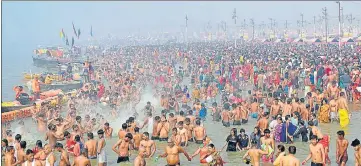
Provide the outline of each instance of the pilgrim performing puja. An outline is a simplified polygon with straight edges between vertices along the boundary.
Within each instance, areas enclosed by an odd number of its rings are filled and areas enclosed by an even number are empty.
[[[68,20],[64,28],[59,28],[61,45],[41,46],[27,52],[33,55],[28,62],[41,70],[17,73],[18,83],[11,89],[1,89],[7,97],[1,104],[1,145],[2,165],[9,166],[118,166],[178,166],[183,165],[200,166],[240,166],[244,165],[259,166],[297,166],[301,165],[322,166],[361,166],[361,131],[359,127],[361,123],[361,23],[356,19],[361,19],[360,10],[342,19],[340,24],[332,16],[339,14],[334,8],[342,6],[342,12],[349,13],[346,2],[323,2],[337,7],[317,9],[314,15],[323,15],[313,21],[313,14],[305,13],[287,21],[262,14],[263,21],[241,15],[236,7],[229,9],[229,21],[207,21],[200,32],[194,28],[196,13],[185,14],[178,18],[182,25],[180,33],[166,32],[149,33],[120,37],[110,34],[103,37],[97,36],[97,30],[106,25],[93,25],[86,29],[82,24],[92,20]],[[2,70],[3,77],[8,71]],[[236,2],[241,5],[247,2]],[[280,4],[292,2],[276,2]]]

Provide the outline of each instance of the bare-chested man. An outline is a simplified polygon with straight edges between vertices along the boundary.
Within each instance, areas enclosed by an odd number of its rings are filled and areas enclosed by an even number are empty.
[[[342,110],[346,110],[347,112],[350,111],[348,105],[347,100],[345,96],[345,94],[346,93],[342,92],[341,91],[340,96],[337,100],[337,105],[338,111]]]
[[[134,166],[146,166],[145,153],[147,152],[145,151],[141,152],[139,152],[137,156],[134,160]]]
[[[171,140],[172,141],[173,141],[175,145],[179,146],[181,142],[181,138],[178,132],[178,130],[175,126],[172,130],[172,134],[170,138]]]
[[[345,134],[345,132],[341,130],[337,132],[338,138],[336,142],[336,163],[340,165],[338,166],[345,166],[348,160],[348,156],[347,152],[348,144],[349,144],[347,140],[344,138]]]
[[[27,160],[21,165],[24,166],[42,166],[42,164],[39,160],[35,160],[34,157],[34,152],[30,149],[29,148],[26,152],[26,158]]]
[[[289,99],[285,102],[287,103],[283,105],[282,110],[282,118],[284,119],[287,115],[291,115],[292,113],[292,107],[291,103],[292,101],[293,100]]]
[[[268,122],[267,115],[264,113],[260,119],[258,121],[256,127],[259,127],[261,131],[262,134],[264,130],[268,128],[269,123]]]
[[[154,119],[153,125],[152,128],[152,133],[151,140],[159,140],[159,133],[157,132],[158,126],[158,125],[161,121],[161,118],[159,116],[155,116]]]
[[[295,112],[301,113],[300,112],[301,107],[299,102],[301,101],[299,101],[300,99],[296,97],[292,103],[291,106],[292,106],[291,113],[292,114]]]
[[[142,141],[140,142],[139,153],[143,153],[144,150],[145,152],[145,156],[143,157],[147,158],[151,158],[154,154],[156,150],[156,146],[154,141],[149,139],[149,134],[148,132],[144,132],[142,136]]]
[[[294,146],[290,146],[288,150],[289,150],[289,154],[285,156],[280,159],[280,166],[300,166],[300,160],[295,157],[296,151],[296,147]]]
[[[188,142],[187,129],[184,128],[184,124],[183,121],[179,121],[181,122],[178,122],[178,127],[177,125],[178,129],[178,135],[180,135],[181,139],[180,146],[183,146],[184,147],[188,145]]]
[[[14,157],[15,151],[14,147],[12,146],[7,146],[6,148],[6,152],[4,158],[5,161],[4,162],[5,166],[11,166],[15,164],[16,162],[16,158]]]
[[[236,104],[232,104],[232,111],[231,111],[232,113],[233,125],[241,125],[241,111],[237,105]]]
[[[355,162],[355,166],[361,166],[361,148],[360,141],[358,139],[354,139],[356,140],[352,141],[351,146],[354,147],[355,153],[354,152]]]
[[[160,122],[158,124],[157,128],[157,132],[159,136],[159,141],[166,141],[168,140],[168,136],[170,128],[168,127],[170,127],[169,123],[164,115],[163,117],[162,115]]]
[[[254,98],[252,104],[250,106],[250,110],[252,118],[258,119],[256,118],[258,118],[258,114],[259,104],[256,98]]]
[[[304,165],[308,160],[312,158],[311,166],[323,166],[325,164],[326,160],[326,156],[323,145],[319,143],[316,135],[312,135],[310,138],[311,144],[309,145],[310,153],[306,159],[302,162],[302,165]]]
[[[107,122],[105,123],[104,124],[104,129],[103,129],[105,134],[105,138],[109,139],[110,138],[112,137],[113,130],[114,129],[110,127],[108,122]]]
[[[104,130],[98,130],[98,132],[97,133],[99,138],[97,146],[98,163],[98,166],[106,166],[107,164],[107,159],[105,151],[105,144],[106,146],[105,138],[105,134]]]
[[[134,150],[139,150],[141,139],[142,141],[142,134],[139,133],[139,128],[137,127],[135,127],[134,131],[136,132],[133,134],[133,138]]]
[[[323,135],[319,129],[315,126],[314,127],[314,123],[311,121],[309,121],[308,124],[309,128],[311,129],[310,136],[315,135],[316,135],[318,139],[322,139],[323,137]]]
[[[177,122],[177,118],[175,117],[173,113],[170,113],[168,118],[169,126],[170,124],[170,129],[174,128],[175,127]]]
[[[127,133],[124,138],[125,139],[120,139],[112,148],[113,151],[118,154],[117,164],[118,163],[123,162],[127,162],[129,161],[129,157],[131,153],[130,152],[131,141],[133,137],[131,133]]]
[[[246,105],[246,101],[242,101],[241,106],[240,104],[239,108],[241,115],[241,120],[242,124],[244,124],[248,123],[249,115],[249,109]]]
[[[191,159],[187,152],[181,147],[176,145],[175,145],[173,141],[169,139],[168,142],[168,146],[165,148],[165,152],[162,154],[158,156],[161,157],[166,157],[167,162],[167,166],[178,166],[182,165],[180,163],[179,153],[183,153],[188,160],[189,161],[191,161]]]
[[[97,140],[94,139],[94,136],[92,132],[88,132],[90,133],[87,133],[88,139],[89,140],[84,143],[86,144],[84,144],[86,149],[88,149],[88,158],[91,159],[96,159],[97,157]]]
[[[26,153],[25,151],[26,147],[26,143],[25,141],[21,141],[19,144],[19,150],[17,151],[16,158],[16,163],[13,165],[19,165],[25,162],[26,158]]]
[[[55,166],[56,158],[52,151],[52,147],[48,144],[47,143],[44,147],[44,151],[46,156],[47,156],[45,160],[42,164],[42,165],[49,166]]]
[[[125,123],[122,124],[122,130],[121,128],[118,132],[118,138],[120,139],[124,139],[125,135],[129,132],[127,132],[128,125]]]
[[[221,113],[221,117],[223,126],[228,127],[230,127],[230,120],[231,118],[229,110],[228,109],[230,108],[224,108]]]
[[[91,166],[91,163],[87,156],[88,156],[87,151],[87,149],[85,148],[83,148],[80,153],[80,155],[75,158],[74,157],[74,161],[72,165],[73,166]]]
[[[271,116],[276,116],[280,113],[281,107],[280,103],[279,105],[279,101],[277,98],[275,101],[274,99],[274,104],[271,105],[271,109],[270,112]]]
[[[179,123],[180,121],[184,121],[186,117],[185,116],[183,111],[180,111],[179,115],[177,117],[176,115],[177,123]]]
[[[263,155],[267,155],[268,153],[267,151],[263,151],[257,148],[257,142],[253,140],[252,142],[251,140],[251,148],[247,151],[243,157],[243,160],[246,160],[247,157],[250,157],[250,162],[248,159],[248,161],[246,161],[251,163],[252,166],[260,166],[260,157]]]
[[[203,144],[203,140],[206,136],[206,129],[203,127],[199,125],[201,124],[200,120],[196,120],[195,124],[196,123],[195,129],[194,127],[193,132],[194,139],[196,144]]]
[[[64,149],[62,144],[60,143],[56,143],[55,148],[57,151],[61,153],[59,164],[59,166],[70,166],[70,162],[68,152]]]
[[[275,142],[273,138],[272,138],[270,134],[270,130],[268,128],[264,130],[264,137],[261,137],[260,142],[261,140],[262,149],[268,152],[270,151],[266,149],[273,148],[271,149],[275,150]],[[263,163],[265,163],[269,162],[273,163],[273,151],[272,153],[267,155],[263,155],[262,158]]]
[[[194,141],[193,138],[193,131],[194,127],[193,122],[191,125],[191,121],[190,118],[186,118],[185,121],[184,127],[187,131],[187,138],[189,142],[193,142]]]

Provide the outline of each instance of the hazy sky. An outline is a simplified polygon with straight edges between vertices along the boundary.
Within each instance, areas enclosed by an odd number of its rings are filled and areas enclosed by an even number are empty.
[[[7,1],[2,3],[2,12],[3,44],[8,45],[16,44],[19,40],[34,44],[55,44],[61,42],[59,33],[62,28],[69,36],[73,35],[71,22],[73,21],[77,29],[81,27],[83,37],[89,37],[90,26],[93,25],[93,32],[95,36],[106,35],[110,33],[118,35],[124,35],[134,32],[142,32],[167,31],[180,29],[185,23],[184,18],[187,13],[189,20],[189,29],[199,30],[203,27],[205,22],[212,21],[214,29],[217,23],[223,20],[227,22],[229,25],[233,23],[231,17],[233,9],[237,7],[237,14],[240,20],[247,19],[248,24],[250,18],[254,18],[256,24],[262,21],[269,23],[268,18],[275,18],[279,22],[278,24],[283,27],[285,20],[290,20],[294,27],[296,24],[296,20],[301,20],[300,13],[304,13],[304,19],[311,21],[314,15],[320,15],[323,7],[327,7],[331,17],[335,18],[338,14],[338,7],[336,3],[331,1],[315,2],[310,1],[296,2],[245,2],[241,1],[237,2],[149,2],[11,2]],[[345,15],[353,13],[356,19],[361,19],[361,2],[344,2],[343,5]]]

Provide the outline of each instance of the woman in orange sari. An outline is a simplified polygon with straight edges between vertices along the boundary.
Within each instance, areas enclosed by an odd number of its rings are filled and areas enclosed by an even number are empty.
[[[321,105],[318,117],[319,122],[322,123],[329,123],[330,121],[330,106],[327,101],[328,100],[324,99],[322,101],[322,105]]]

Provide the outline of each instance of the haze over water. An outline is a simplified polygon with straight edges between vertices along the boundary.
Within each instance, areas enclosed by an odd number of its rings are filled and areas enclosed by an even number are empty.
[[[291,23],[290,28],[295,28],[297,20],[301,19],[299,13],[303,13],[306,20],[311,21],[313,16],[321,15],[322,7],[327,7],[332,21],[337,20],[337,5],[333,2],[3,2],[2,43],[2,100],[9,101],[14,99],[13,85],[23,85],[22,78],[22,72],[31,72],[44,71],[45,69],[34,67],[32,63],[32,51],[39,45],[47,46],[52,45],[65,45],[58,35],[62,28],[68,36],[73,36],[71,23],[82,30],[81,40],[86,40],[90,37],[89,32],[92,25],[95,38],[112,34],[119,36],[126,36],[130,34],[167,31],[172,32],[178,32],[183,31],[185,13],[189,17],[188,27],[189,32],[202,30],[205,22],[211,21],[215,30],[219,21],[226,21],[232,29],[233,24],[231,17],[233,9],[237,8],[237,14],[240,20],[253,18],[258,25],[261,21],[268,23],[268,18],[279,20],[279,26],[283,27],[284,21],[288,19]],[[205,123],[209,134],[218,149],[225,144],[225,136],[229,134],[229,128],[225,128],[218,123],[214,123],[209,120]],[[330,157],[334,164],[335,146],[335,136],[340,127],[336,124],[321,124],[322,132],[332,135]],[[359,123],[361,114],[357,111],[352,118],[346,137],[350,141],[360,136]],[[361,18],[360,4],[346,1],[343,5],[345,14],[354,13],[355,17]],[[222,157],[231,165],[241,164],[241,154],[237,153],[222,153]],[[308,152],[308,144],[297,142],[297,157],[303,160]],[[115,165],[115,154],[109,150],[116,141],[115,137],[106,144],[110,154],[110,165]],[[248,134],[252,131],[255,121],[251,120],[248,125],[237,127],[237,132],[241,127],[245,128]],[[116,133],[123,122],[112,123]],[[197,146],[193,144],[187,148],[191,154],[196,150]],[[352,155],[354,151],[349,147],[349,164],[353,163]],[[160,144],[156,154],[163,152],[164,144]],[[198,165],[199,161],[196,157],[189,165]],[[29,118],[25,123],[35,127]],[[181,162],[189,164],[182,155]],[[142,99],[141,104],[147,102]],[[164,164],[164,158],[160,162]],[[149,165],[156,165],[154,162]],[[131,159],[135,158],[134,154]]]

